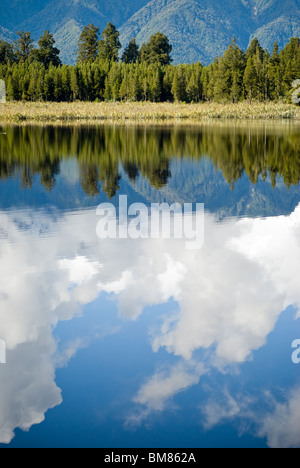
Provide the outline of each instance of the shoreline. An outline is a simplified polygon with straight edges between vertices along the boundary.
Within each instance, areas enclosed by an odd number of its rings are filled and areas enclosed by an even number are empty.
[[[59,122],[64,123],[87,122],[101,123],[124,122],[141,123],[167,123],[198,122],[211,119],[232,120],[284,120],[300,121],[300,107],[290,104],[267,102],[269,103],[251,103],[245,102],[234,104],[204,103],[195,104],[175,103],[125,102],[104,102],[100,103],[80,102],[69,103],[37,102],[9,102],[0,106],[0,123],[6,123],[39,122],[44,123]]]

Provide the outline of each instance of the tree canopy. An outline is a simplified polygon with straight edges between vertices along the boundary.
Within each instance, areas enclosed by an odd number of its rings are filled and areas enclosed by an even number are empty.
[[[55,66],[61,66],[61,61],[59,57],[60,50],[55,47],[55,40],[53,36],[49,31],[45,31],[44,35],[39,38],[38,44],[39,48],[35,52],[37,61],[43,64],[47,69],[51,62]]]
[[[129,64],[131,63],[135,63],[139,60],[140,56],[140,51],[135,38],[132,38],[128,45],[125,49],[122,56],[122,62]]]
[[[84,28],[79,40],[76,66],[62,65],[53,35],[47,30],[38,40],[36,49],[30,32],[18,32],[18,40],[13,44],[0,40],[0,79],[6,80],[7,100],[48,101],[73,101],[77,100],[96,101],[148,101],[158,102],[169,101],[199,102],[203,101],[228,102],[236,103],[245,100],[252,101],[280,101],[291,102],[291,90],[293,81],[299,78],[300,62],[300,38],[292,38],[283,50],[279,50],[278,43],[275,42],[271,53],[260,46],[258,39],[254,38],[246,52],[242,51],[234,38],[222,56],[217,58],[208,66],[203,67],[201,63],[172,65],[171,51],[172,46],[165,35],[158,33],[150,37],[149,42],[139,47],[135,38],[130,41],[119,60],[120,42],[119,33],[114,25],[108,23],[99,40],[99,28],[91,24]]]
[[[26,32],[20,31],[16,34],[20,37],[19,38],[14,44],[16,57],[19,62],[24,62],[29,59],[31,54],[34,49],[34,41],[31,36],[31,32]]]
[[[158,63],[162,65],[168,65],[172,62],[171,55],[172,50],[172,46],[169,42],[169,39],[163,34],[159,32],[152,36],[151,36],[150,40],[147,44],[143,44],[141,50],[141,60],[146,62],[150,64],[151,63]]]
[[[96,60],[98,50],[99,34],[99,28],[91,24],[87,25],[89,26],[85,26],[79,38],[77,54],[77,63],[83,63]]]
[[[101,39],[98,46],[98,55],[100,59],[105,60],[114,61],[114,62],[118,61],[119,49],[121,49],[121,44],[119,38],[119,33],[116,29],[116,27],[109,22],[104,31],[102,32]]]

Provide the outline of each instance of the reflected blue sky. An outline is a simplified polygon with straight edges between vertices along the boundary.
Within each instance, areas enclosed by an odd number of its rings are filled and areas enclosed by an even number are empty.
[[[7,365],[0,365],[0,440],[4,446],[15,447],[61,446],[108,447],[300,447],[300,367],[292,363],[292,342],[300,336],[299,318],[300,302],[298,260],[300,256],[300,206],[296,202],[296,187],[292,193],[294,208],[287,214],[265,217],[232,217],[231,207],[225,220],[218,210],[207,210],[205,216],[205,246],[197,252],[185,250],[185,240],[98,240],[96,208],[79,202],[77,209],[57,206],[49,199],[62,184],[80,193],[76,168],[70,169],[66,164],[50,196],[37,182],[29,191],[17,191],[2,203],[10,205],[0,213],[0,336],[7,343]],[[174,177],[165,188],[149,195],[149,184],[141,178],[133,185],[124,179],[119,192],[129,194],[134,201],[169,198],[176,192],[176,172],[188,172],[191,162],[183,161],[181,168],[175,160]],[[17,183],[14,178],[0,183],[0,193],[7,195]],[[243,178],[239,183],[246,187],[249,181]],[[47,202],[39,196],[43,189]]]

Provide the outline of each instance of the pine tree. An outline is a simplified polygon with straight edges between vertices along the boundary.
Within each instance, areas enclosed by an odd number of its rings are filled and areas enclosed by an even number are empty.
[[[24,63],[20,74],[21,78],[20,82],[21,90],[21,100],[23,101],[27,101],[29,98],[28,91],[30,83],[30,75],[27,65],[26,68]]]
[[[139,47],[136,42],[136,38],[133,38],[125,49],[122,56],[122,62],[126,63],[127,64],[135,63],[138,61],[140,54]]]
[[[162,65],[168,65],[172,62],[171,55],[172,50],[172,46],[169,41],[169,40],[164,34],[160,33],[156,33],[155,35],[151,36],[149,43],[143,45],[141,49],[141,60],[149,64],[153,64],[158,63]]]
[[[91,24],[87,25],[89,26],[85,26],[79,38],[77,54],[77,63],[80,64],[87,62],[91,62],[95,60],[97,56],[98,43],[99,39],[99,28]]]
[[[45,72],[45,68],[41,66],[38,74],[37,83],[36,87],[37,86],[36,94],[37,100],[42,101],[44,100],[44,88]]]
[[[176,67],[176,69],[173,82],[171,91],[173,95],[175,101],[182,102],[182,101],[186,101],[186,79],[184,71],[184,66],[180,65]]]
[[[124,74],[120,89],[120,98],[123,100],[129,100],[130,94],[130,83],[129,68],[127,67],[125,67],[124,72]]]
[[[14,42],[15,50],[16,57],[19,62],[24,62],[29,59],[34,49],[33,45],[34,41],[31,37],[31,36],[30,32],[26,32],[20,31],[16,34],[20,37],[19,38],[18,40]]]
[[[75,101],[79,98],[79,94],[78,75],[78,69],[72,66],[71,68],[70,66],[70,86],[71,98],[74,102]]]
[[[71,100],[71,91],[70,74],[69,67],[65,65],[63,65],[60,71],[61,75],[62,91],[62,100],[68,102]]]
[[[38,71],[36,65],[36,64],[32,65],[31,65],[29,70],[30,78],[27,92],[27,96],[28,100],[35,101],[37,100],[37,87],[38,75]]]
[[[116,101],[120,99],[120,89],[122,81],[122,66],[118,63],[114,63],[109,75],[111,90],[111,96],[114,101]]]
[[[243,80],[245,89],[245,97],[248,98],[250,103],[252,103],[253,98],[257,97],[256,96],[257,81],[256,78],[256,70],[254,64],[254,60],[252,56],[249,56],[246,67]]]
[[[206,101],[213,100],[214,96],[214,90],[215,84],[214,82],[218,65],[218,61],[216,58],[215,61],[207,67],[204,67],[201,75],[201,79],[203,87],[203,100]]]
[[[103,94],[105,82],[105,74],[103,70],[96,64],[94,68],[94,91],[95,99],[99,100],[103,98]]]
[[[139,67],[140,71],[140,78],[142,94],[142,100],[145,101],[149,100],[150,89],[149,88],[148,71],[148,67],[146,63],[142,63]]]
[[[202,68],[201,64],[197,64],[192,66],[191,71],[190,77],[189,77],[186,89],[187,96],[189,101],[192,102],[199,102],[202,98],[202,89],[201,76]]]
[[[130,85],[130,94],[129,96],[130,100],[135,101],[140,101],[142,93],[138,66],[134,66],[136,67],[130,67],[129,81]]]
[[[84,90],[84,99],[89,101],[93,101],[95,99],[94,90],[94,84],[92,68],[91,69],[92,64],[90,63],[86,63],[82,68],[82,74]]]
[[[272,67],[272,58],[271,54],[267,51],[265,51],[263,65],[263,76],[264,96],[264,100],[266,101],[270,99],[272,95],[272,84],[270,78],[271,71]]]
[[[15,100],[19,100],[20,98],[19,93],[19,89],[18,82],[15,77],[14,72],[11,76],[10,74],[7,80],[7,99],[10,101]]]
[[[161,69],[159,65],[155,65],[151,67],[149,67],[149,96],[151,101],[156,102],[160,102],[162,93],[162,76]]]
[[[280,56],[281,65],[283,70],[282,78],[284,91],[287,96],[290,92],[291,86],[293,81],[299,78],[300,62],[300,38],[292,38],[281,53]]]
[[[112,98],[111,85],[109,77],[107,76],[105,79],[104,96],[105,101],[110,101]]]
[[[55,40],[52,34],[47,30],[40,38],[38,42],[39,48],[35,53],[36,60],[41,63],[47,68],[48,68],[51,62],[55,66],[61,66],[61,61],[59,57],[60,52],[61,51],[54,46]]]
[[[121,45],[119,38],[119,33],[116,29],[116,27],[109,22],[107,26],[103,32],[102,31],[101,39],[98,46],[99,56],[100,60],[108,60],[112,62],[118,61],[118,56]]]
[[[256,54],[253,58],[254,62],[256,78],[255,81],[255,96],[259,101],[263,101],[265,97],[265,74],[264,59],[264,55],[261,54],[261,51],[259,47],[257,47]]]
[[[48,70],[46,70],[45,76],[44,87],[44,91],[45,97],[47,101],[54,101],[55,99],[55,69],[51,63]]]
[[[253,57],[257,55],[257,49],[259,50],[259,54],[261,61],[263,61],[264,53],[264,51],[261,46],[258,39],[256,38],[254,38],[251,42],[246,52],[245,57],[245,58],[247,62],[250,57]]]
[[[63,100],[62,81],[62,77],[60,71],[60,69],[53,67],[54,85],[54,100],[57,102],[59,102]]]
[[[175,67],[170,65],[164,68],[163,87],[163,101],[173,101],[172,86],[174,78],[175,72]]]
[[[13,63],[16,59],[14,52],[13,45],[4,41],[0,40],[0,64],[7,64],[8,62]]]
[[[214,85],[214,97],[219,101],[229,101],[236,102],[240,100],[242,96],[242,85],[244,69],[244,62],[245,58],[243,53],[236,43],[235,37],[218,63],[216,73],[216,77]]]
[[[271,99],[275,100],[279,100],[282,94],[282,87],[281,83],[282,79],[281,75],[280,60],[278,43],[276,41],[274,44],[273,51],[269,66],[268,75],[270,86],[270,95]]]

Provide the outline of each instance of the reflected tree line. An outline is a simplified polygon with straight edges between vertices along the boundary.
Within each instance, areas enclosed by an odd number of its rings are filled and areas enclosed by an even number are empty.
[[[145,177],[153,187],[159,189],[166,185],[171,176],[170,168],[172,159],[189,158],[198,162],[203,158],[210,158],[216,169],[221,171],[224,178],[231,187],[246,173],[250,181],[256,185],[260,177],[264,182],[269,176],[274,188],[280,176],[283,180],[286,186],[298,185],[300,180],[300,136],[298,128],[290,127],[277,128],[267,127],[204,125],[200,127],[145,128],[141,127],[27,127],[11,127],[6,130],[6,135],[0,135],[0,179],[18,177],[23,188],[30,188],[36,176],[39,174],[41,183],[49,192],[53,188],[63,160],[67,158],[76,158],[78,162],[80,183],[86,195],[93,197],[103,190],[109,198],[115,196],[119,188],[122,173],[126,173],[133,184],[139,175]]]

